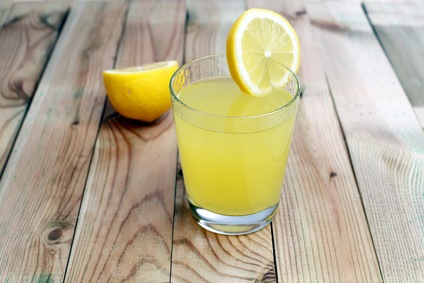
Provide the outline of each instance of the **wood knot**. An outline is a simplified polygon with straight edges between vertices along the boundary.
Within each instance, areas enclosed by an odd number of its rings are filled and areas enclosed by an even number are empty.
[[[330,179],[331,179],[337,176],[337,173],[332,171],[331,173],[330,171]]]
[[[270,264],[271,265],[268,265],[264,273],[258,278],[256,278],[255,282],[262,283],[266,283],[277,282],[277,279],[274,266]]]
[[[49,241],[55,241],[61,238],[63,234],[62,229],[63,228],[59,228],[55,229],[49,233],[47,237]]]
[[[43,239],[43,242],[48,245],[58,245],[66,243],[70,241],[73,235],[73,225],[72,225],[68,223],[63,223],[61,222],[51,226],[45,231]]]
[[[295,14],[297,16],[301,16],[307,14],[307,11],[303,9],[304,10],[296,11]]]

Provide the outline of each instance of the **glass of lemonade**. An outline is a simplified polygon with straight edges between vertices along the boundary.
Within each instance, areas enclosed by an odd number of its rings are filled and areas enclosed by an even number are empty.
[[[282,71],[286,77],[286,83],[281,86],[275,86],[263,96],[255,97],[243,94],[231,77],[228,68],[225,54],[205,57],[191,62],[181,67],[172,77],[170,85],[174,118],[187,198],[190,210],[197,222],[206,229],[220,234],[233,235],[247,234],[265,227],[273,218],[277,212],[297,109],[300,92],[298,78],[288,69],[282,66]]]

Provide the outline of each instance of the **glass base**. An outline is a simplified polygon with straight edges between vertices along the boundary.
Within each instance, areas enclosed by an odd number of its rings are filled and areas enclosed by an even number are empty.
[[[231,216],[218,214],[207,210],[197,206],[189,199],[188,202],[191,213],[199,225],[212,232],[224,235],[242,235],[255,232],[267,226],[272,220],[277,213],[278,203],[271,207],[257,213],[253,214],[238,216]]]

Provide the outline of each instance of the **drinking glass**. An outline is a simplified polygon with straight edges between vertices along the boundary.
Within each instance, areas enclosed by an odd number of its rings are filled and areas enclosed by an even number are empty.
[[[285,84],[275,87],[287,91],[290,95],[289,101],[270,112],[254,115],[235,116],[211,114],[196,108],[180,99],[181,94],[185,92],[189,86],[202,82],[209,82],[221,92],[225,93],[232,90],[226,88],[227,84],[222,84],[222,79],[231,79],[225,54],[209,56],[190,62],[178,69],[171,79],[170,86],[174,119],[186,193],[190,211],[197,223],[206,229],[216,233],[228,235],[240,235],[254,232],[266,226],[275,216],[280,199],[285,171],[300,93],[299,82],[295,74],[283,65],[280,70],[285,77]],[[217,104],[221,96],[210,96],[204,98],[206,103]],[[202,95],[209,90],[199,84],[196,95]]]

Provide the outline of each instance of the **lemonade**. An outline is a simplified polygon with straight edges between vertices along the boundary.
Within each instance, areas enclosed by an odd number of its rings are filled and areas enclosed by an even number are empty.
[[[189,200],[196,206],[218,214],[235,216],[253,214],[278,204],[288,155],[291,136],[295,117],[296,103],[286,105],[294,99],[290,93],[282,88],[275,88],[268,94],[261,97],[251,97],[242,93],[231,78],[223,78],[200,81],[183,88],[177,95],[180,101],[187,106],[197,110],[176,111],[174,116],[185,183]],[[277,110],[285,105],[285,111]]]
[[[248,9],[233,24],[226,38],[226,54],[208,56],[187,63],[175,72],[170,81],[172,105],[183,172],[190,212],[199,225],[210,231],[227,235],[238,235],[251,233],[266,227],[276,215],[283,181],[300,93],[299,82],[295,74],[300,68],[300,44],[297,34],[289,22],[277,13],[264,9]]]

